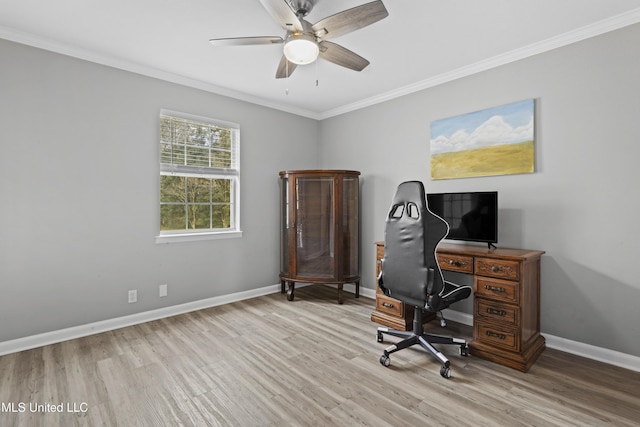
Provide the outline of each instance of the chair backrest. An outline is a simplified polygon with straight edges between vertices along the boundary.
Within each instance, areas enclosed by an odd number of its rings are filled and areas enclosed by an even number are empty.
[[[449,227],[444,220],[428,210],[424,187],[420,181],[410,181],[399,184],[386,220],[385,231],[385,244],[380,281],[380,287],[387,295],[415,306],[427,306],[431,297],[438,294],[444,289],[444,280],[436,258],[436,247],[448,235]]]

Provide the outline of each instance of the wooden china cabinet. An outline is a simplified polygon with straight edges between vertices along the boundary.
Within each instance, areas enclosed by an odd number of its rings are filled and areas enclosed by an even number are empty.
[[[338,286],[338,302],[343,303],[343,284],[354,283],[356,291],[355,297],[359,297],[359,172],[346,170],[289,170],[280,172],[281,216],[280,224],[281,230],[281,292],[285,293],[285,287],[288,283],[287,299],[293,301],[296,282],[311,283],[334,284]]]

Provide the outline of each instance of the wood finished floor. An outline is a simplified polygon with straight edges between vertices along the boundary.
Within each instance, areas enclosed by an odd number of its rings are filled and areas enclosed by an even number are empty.
[[[376,343],[376,325],[370,321],[374,300],[346,293],[344,305],[337,305],[337,289],[323,285],[297,289],[294,302],[287,301],[285,295],[275,294],[156,321],[0,357],[0,426],[329,426],[416,426],[420,425],[487,426],[637,426],[640,419],[640,373],[631,371],[548,349],[527,374],[476,358],[458,356],[456,346],[444,349],[452,364],[453,377],[448,380],[439,375],[440,364],[419,348],[393,353],[390,368],[380,366],[379,357],[392,338]],[[453,325],[446,333],[469,337],[469,327]],[[55,406],[62,403],[64,412],[42,412],[35,404]]]

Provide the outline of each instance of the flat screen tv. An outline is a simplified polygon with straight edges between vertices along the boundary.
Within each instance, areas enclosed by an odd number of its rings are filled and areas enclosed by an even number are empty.
[[[498,199],[496,190],[489,192],[432,193],[427,195],[428,206],[431,211],[445,220],[449,225],[450,229],[446,239],[479,242],[486,242],[490,248],[498,239]]]

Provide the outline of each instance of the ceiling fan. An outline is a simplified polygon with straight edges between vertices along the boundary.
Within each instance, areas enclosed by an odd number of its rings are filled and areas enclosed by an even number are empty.
[[[381,0],[370,2],[332,15],[312,24],[304,19],[311,11],[318,0],[259,0],[264,8],[286,31],[285,37],[273,36],[226,38],[211,39],[210,42],[215,46],[269,45],[284,43],[283,54],[276,72],[276,78],[288,78],[293,72],[297,66],[312,63],[319,57],[341,66],[357,71],[361,71],[369,65],[369,61],[350,50],[328,40],[359,29],[374,23],[388,16],[388,12]]]

